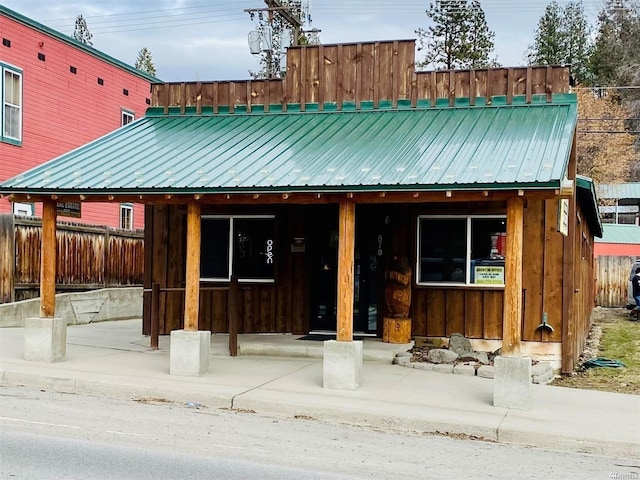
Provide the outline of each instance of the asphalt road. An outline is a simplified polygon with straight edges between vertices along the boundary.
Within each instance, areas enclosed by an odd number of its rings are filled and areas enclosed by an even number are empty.
[[[169,403],[159,399],[124,400],[56,393],[21,387],[0,387],[0,479],[248,479],[331,479],[336,478],[485,479],[640,479],[640,461],[625,461],[578,453],[570,454],[474,440],[395,432],[340,425],[331,425],[307,418],[269,418],[250,413],[208,408],[202,405]]]

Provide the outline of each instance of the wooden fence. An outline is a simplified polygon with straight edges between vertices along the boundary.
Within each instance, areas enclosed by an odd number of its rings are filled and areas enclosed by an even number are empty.
[[[90,226],[58,221],[56,235],[57,241],[56,291],[69,291],[88,290],[119,286],[141,286],[143,282],[144,256],[144,236],[142,232],[122,230],[101,226]],[[39,296],[41,229],[41,219],[21,217],[3,213],[0,217],[0,304]]]
[[[624,256],[597,256],[596,278],[597,284],[597,297],[596,301],[597,305],[605,307],[625,307],[628,303],[628,280],[631,269],[636,257]]]

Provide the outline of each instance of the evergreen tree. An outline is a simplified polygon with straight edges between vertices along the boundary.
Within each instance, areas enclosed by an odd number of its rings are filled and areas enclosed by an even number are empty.
[[[152,55],[150,51],[147,47],[143,47],[139,52],[135,64],[135,68],[139,70],[147,73],[154,76],[156,75],[156,68],[154,64],[152,59]]]
[[[418,50],[426,50],[424,60],[418,63],[419,68],[430,66],[437,69],[481,68],[489,66],[489,56],[494,48],[494,33],[488,28],[483,10],[478,0],[437,0],[431,4],[426,12],[427,17],[431,20],[432,24],[425,29],[421,27],[414,32],[418,35],[419,46]]]
[[[628,86],[635,76],[633,72],[640,63],[640,12],[637,6],[629,7],[620,2],[612,2],[600,12],[598,20],[599,25],[594,48],[589,64],[597,85],[613,85],[618,84]]]
[[[584,83],[589,81],[589,56],[591,52],[591,47],[589,41],[590,29],[580,2],[570,2],[563,9],[554,1],[548,4],[543,15],[540,19],[535,33],[534,44],[530,46],[527,55],[528,63],[534,65],[569,65],[571,74],[578,82]]]
[[[92,39],[93,35],[89,31],[86,21],[82,15],[78,15],[75,22],[75,27],[73,35],[74,39],[84,44],[93,45]]]

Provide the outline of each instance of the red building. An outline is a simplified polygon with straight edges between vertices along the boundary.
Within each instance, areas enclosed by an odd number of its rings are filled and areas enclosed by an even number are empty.
[[[157,79],[101,52],[0,5],[0,100],[3,104],[0,113],[0,182],[76,148],[110,132],[142,116],[150,103],[150,83]],[[144,228],[144,210],[142,205],[127,203],[78,204],[59,204],[59,217],[74,217],[83,223],[100,224],[123,228]],[[41,215],[41,204],[13,203],[6,197],[0,199],[0,213],[14,213],[26,215]],[[69,170],[69,175],[80,179],[92,176],[92,171]]]

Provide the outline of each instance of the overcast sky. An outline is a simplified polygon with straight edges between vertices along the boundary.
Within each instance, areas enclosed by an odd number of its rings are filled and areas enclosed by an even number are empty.
[[[151,50],[159,79],[166,81],[221,80],[237,80],[249,78],[248,71],[258,69],[257,59],[249,53],[247,33],[255,28],[255,24],[243,10],[252,7],[265,7],[263,0],[1,0],[3,5],[65,34],[72,35],[76,16],[81,13],[86,19],[96,48],[126,63],[133,65],[140,49],[145,46]],[[416,38],[415,29],[429,25],[425,12],[429,2],[418,0],[308,0],[313,27],[321,30],[320,38],[323,43],[350,43],[362,41],[405,39]],[[523,54],[533,39],[535,28],[548,2],[544,0],[482,0],[481,4],[485,12],[489,28],[495,32],[496,55],[503,66],[523,65]],[[583,5],[587,16],[594,21],[603,4],[603,0],[583,0]],[[559,5],[565,5],[568,0],[558,0]]]

